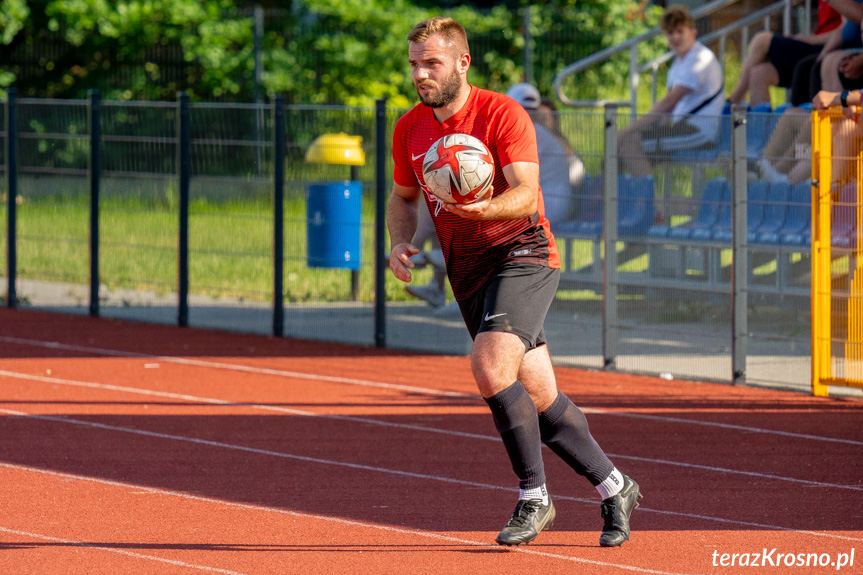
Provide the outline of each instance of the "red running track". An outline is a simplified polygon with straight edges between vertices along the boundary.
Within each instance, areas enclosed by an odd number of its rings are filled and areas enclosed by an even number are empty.
[[[567,369],[557,369],[560,387],[587,412],[593,433],[618,467],[641,483],[645,497],[632,519],[633,538],[618,549],[599,548],[600,514],[596,491],[545,449],[549,488],[559,513],[554,527],[528,546],[504,550],[492,542],[514,507],[517,485],[486,408],[473,387],[468,358],[418,355],[356,347],[5,309],[0,319],[0,574],[218,573],[429,573],[544,573],[863,573],[863,401]]]

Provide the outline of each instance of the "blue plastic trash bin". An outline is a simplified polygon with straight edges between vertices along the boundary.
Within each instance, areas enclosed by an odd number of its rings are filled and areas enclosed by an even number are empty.
[[[307,266],[312,267],[337,268],[360,270],[362,183],[358,181],[340,181],[308,185],[307,191]]]

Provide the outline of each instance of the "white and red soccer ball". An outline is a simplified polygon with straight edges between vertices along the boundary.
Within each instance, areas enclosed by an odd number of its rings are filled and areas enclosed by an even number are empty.
[[[468,204],[480,200],[491,189],[494,172],[494,158],[480,139],[467,134],[457,133],[443,136],[430,147],[425,156],[423,164],[423,176],[427,189],[445,203]]]

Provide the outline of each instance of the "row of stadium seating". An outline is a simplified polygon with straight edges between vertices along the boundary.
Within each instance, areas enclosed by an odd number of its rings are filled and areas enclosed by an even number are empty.
[[[731,244],[731,184],[724,178],[714,178],[708,181],[699,201],[696,216],[686,224],[674,226],[654,224],[654,180],[652,176],[633,178],[627,174],[618,177],[618,234],[622,237],[643,236],[661,242],[687,243],[712,242]],[[810,245],[811,221],[811,189],[808,181],[793,186],[788,183],[771,183],[764,180],[749,183],[747,206],[747,244],[754,245],[786,246],[804,249]],[[602,231],[602,176],[587,176],[585,183],[579,218],[556,227],[553,232],[564,237],[598,239]],[[834,228],[836,246],[849,242],[850,232]],[[849,188],[845,195],[857,192]],[[852,219],[837,216],[838,220]]]
[[[618,235],[645,235],[654,221],[654,205],[655,189],[653,176],[643,176],[635,179],[629,174],[618,176]],[[578,219],[566,222],[554,228],[554,232],[559,234],[592,237],[601,235],[603,223],[603,175],[591,176],[586,174],[583,185],[583,194],[580,198],[579,215]]]
[[[746,152],[746,158],[752,160],[760,158],[782,114],[788,109],[790,105],[782,105],[773,110],[770,104],[762,103],[748,109],[747,113]],[[672,157],[677,160],[713,160],[721,154],[731,155],[731,127],[730,108],[727,104],[720,119],[719,137],[715,145],[704,149],[692,150],[683,150],[672,153]],[[801,109],[811,110],[812,106],[809,102],[800,106]]]
[[[794,186],[788,183],[771,183],[759,179],[748,186],[747,209],[747,244],[775,245],[805,248],[810,244],[811,220],[811,188],[809,182],[802,182]],[[731,227],[731,192],[729,182],[723,178],[715,178],[707,182],[699,204],[697,215],[690,223],[682,226],[653,225],[647,232],[648,237],[662,240],[700,242],[710,241],[730,244],[732,238]]]

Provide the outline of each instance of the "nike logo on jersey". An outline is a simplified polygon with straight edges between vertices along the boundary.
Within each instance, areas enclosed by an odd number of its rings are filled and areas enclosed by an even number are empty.
[[[485,321],[489,321],[492,319],[502,316],[507,315],[505,312],[504,313],[500,313],[492,315],[488,313],[486,314],[484,319]]]
[[[424,153],[419,154],[415,155],[412,154],[412,161],[415,161],[422,157],[426,155],[425,151]]]

